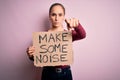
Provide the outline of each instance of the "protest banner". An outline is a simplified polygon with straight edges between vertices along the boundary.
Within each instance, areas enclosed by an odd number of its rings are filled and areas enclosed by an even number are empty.
[[[36,67],[49,66],[65,65],[69,65],[71,64],[73,60],[73,56],[72,41],[72,36],[71,32],[65,31],[61,31],[57,32],[34,32],[33,35],[33,46],[35,46],[34,60],[34,64]]]

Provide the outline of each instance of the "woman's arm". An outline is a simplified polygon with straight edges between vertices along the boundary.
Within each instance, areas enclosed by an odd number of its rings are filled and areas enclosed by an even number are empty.
[[[80,23],[79,23],[77,27],[74,27],[74,30],[72,30],[72,35],[73,41],[82,39],[86,37],[86,33],[84,29]]]
[[[79,22],[79,20],[75,18],[70,18],[72,19],[65,19],[65,21],[67,24],[67,26],[68,30],[72,31],[72,35],[73,41],[82,39],[86,37],[86,33],[82,26]]]

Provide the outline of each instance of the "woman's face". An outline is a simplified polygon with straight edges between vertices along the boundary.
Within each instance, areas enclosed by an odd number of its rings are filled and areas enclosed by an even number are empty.
[[[63,8],[61,6],[57,5],[58,6],[54,6],[51,10],[51,11],[49,15],[49,17],[53,27],[58,27],[62,26],[62,24],[64,20],[65,15],[64,12]]]

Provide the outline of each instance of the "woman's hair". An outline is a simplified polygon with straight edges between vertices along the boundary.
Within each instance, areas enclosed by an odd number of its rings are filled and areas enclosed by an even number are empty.
[[[51,5],[49,9],[49,13],[50,15],[52,8],[55,6],[59,6],[57,5],[61,6],[64,12],[65,15],[65,9],[63,5],[59,3],[55,3]]]

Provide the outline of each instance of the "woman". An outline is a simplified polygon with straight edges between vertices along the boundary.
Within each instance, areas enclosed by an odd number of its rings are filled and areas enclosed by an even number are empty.
[[[69,19],[65,19],[65,9],[63,5],[59,3],[55,3],[52,5],[51,6],[49,10],[49,18],[51,22],[51,27],[48,31],[48,32],[57,31],[67,31],[65,30],[64,30],[63,25],[63,21],[65,21],[67,25],[68,30],[70,30],[72,34],[72,39],[73,41],[82,39],[86,37],[86,33],[82,26],[80,25],[79,20],[75,19],[76,18]],[[42,80],[72,80],[72,76],[70,66],[68,65],[61,65],[59,66],[49,66],[43,67],[42,76]],[[34,60],[33,58],[33,54],[35,50],[35,48],[36,47],[32,46],[27,49],[27,53],[30,59],[33,60]]]

